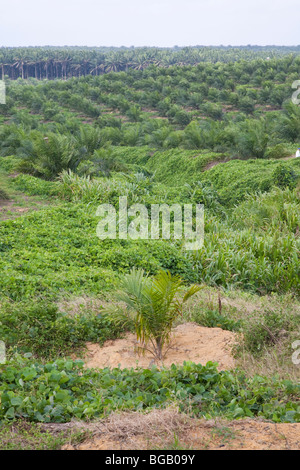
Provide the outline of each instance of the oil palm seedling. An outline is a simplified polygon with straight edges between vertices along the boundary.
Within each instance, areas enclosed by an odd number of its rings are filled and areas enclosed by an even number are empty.
[[[146,275],[143,269],[133,269],[123,277],[119,291],[116,294],[116,300],[124,305],[124,309],[117,307],[110,308],[106,311],[118,323],[133,328],[143,351],[148,350],[153,354],[155,361],[163,361],[166,347],[170,342],[172,330],[174,323],[183,314],[183,304],[193,295],[200,290],[201,286],[193,285],[184,293],[182,293],[183,283],[182,279],[176,275],[172,275],[170,272],[161,270],[153,278]]]

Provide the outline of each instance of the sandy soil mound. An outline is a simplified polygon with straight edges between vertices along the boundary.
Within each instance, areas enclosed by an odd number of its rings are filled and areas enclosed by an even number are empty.
[[[218,362],[218,370],[232,369],[235,365],[234,360],[231,354],[231,349],[235,341],[235,334],[229,331],[222,330],[221,328],[211,328],[203,327],[193,323],[187,323],[178,326],[174,329],[173,336],[170,346],[166,353],[163,363],[167,367],[173,364],[181,364],[185,361],[191,361],[205,365],[209,361]],[[144,355],[139,355],[137,351],[138,344],[134,334],[127,334],[125,338],[106,342],[102,347],[97,344],[87,343],[87,353],[84,359],[86,367],[91,368],[118,367],[125,368],[137,367],[149,368],[154,362],[153,357],[150,352],[146,351]]]
[[[171,407],[164,410],[153,410],[146,414],[135,412],[114,413],[104,420],[98,421],[94,424],[84,425],[92,432],[93,437],[75,446],[71,445],[64,445],[61,450],[135,450],[172,449],[176,443],[175,449],[211,450],[298,450],[300,445],[300,424],[279,423],[277,424],[256,419],[242,419],[233,421],[196,419],[188,416]]]

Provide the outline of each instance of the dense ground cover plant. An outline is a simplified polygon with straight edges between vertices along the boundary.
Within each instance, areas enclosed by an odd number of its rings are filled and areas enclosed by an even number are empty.
[[[299,202],[297,190],[276,190],[264,194],[252,195],[230,213],[222,206],[220,192],[202,184],[188,185],[174,191],[154,185],[145,178],[133,180],[114,178],[96,180],[92,183],[76,176],[63,183],[45,182],[27,175],[21,175],[13,180],[14,185],[35,194],[45,190],[46,194],[55,193],[66,199],[76,200],[71,205],[67,202],[29,214],[24,218],[6,221],[1,224],[1,264],[7,268],[1,270],[1,293],[15,300],[34,295],[56,298],[68,292],[79,293],[83,290],[94,294],[102,290],[110,290],[116,286],[118,275],[136,266],[153,275],[162,268],[180,276],[187,282],[221,285],[227,288],[234,285],[260,293],[276,292],[281,293],[292,291],[299,296],[299,262],[298,258],[299,240],[297,229],[299,222]],[[96,215],[96,201],[117,204],[120,187],[127,191],[129,203],[139,201],[150,207],[151,203],[196,202],[205,204],[206,209],[205,237],[203,249],[190,253],[182,248],[180,243],[169,240],[115,240],[99,240],[96,235],[98,219]]]
[[[153,407],[160,408],[176,402],[182,411],[188,411],[196,416],[204,416],[208,418],[219,416],[230,418],[253,417],[258,416],[278,422],[296,422],[299,418],[299,406],[296,397],[300,387],[288,381],[271,380],[258,376],[248,380],[242,372],[218,371],[214,363],[208,363],[204,366],[199,364],[187,363],[181,366],[173,366],[169,369],[119,369],[83,370],[83,362],[62,359],[43,364],[18,356],[6,365],[0,365],[1,383],[0,387],[1,401],[0,419],[5,420],[23,418],[39,422],[66,422],[72,419],[87,419],[103,417],[114,410],[145,410]]]
[[[88,312],[84,314],[68,315],[59,311],[56,304],[42,301],[32,305],[30,302],[10,303],[6,304],[2,302],[0,317],[0,334],[1,340],[5,342],[7,351],[16,350],[20,352],[33,354],[35,357],[44,358],[53,358],[69,354],[84,347],[87,341],[97,342],[100,344],[109,339],[114,339],[120,336],[122,329],[100,313]]]
[[[102,315],[102,309],[70,314],[57,306],[70,297],[110,298],[120,285],[120,279],[134,268],[155,277],[162,269],[183,280],[184,290],[194,283],[212,286],[225,293],[240,289],[252,296],[282,298],[280,308],[234,312],[207,305],[195,309],[188,319],[208,327],[219,327],[239,333],[242,339],[237,353],[262,364],[267,355],[279,355],[289,368],[292,341],[298,339],[299,261],[299,193],[300,159],[293,158],[300,139],[299,107],[291,102],[291,83],[299,78],[299,48],[190,48],[174,50],[137,51],[41,49],[31,58],[32,50],[0,50],[0,75],[6,76],[7,102],[0,109],[0,165],[1,207],[12,203],[12,194],[22,191],[25,205],[29,194],[40,198],[43,205],[19,214],[7,212],[0,226],[0,339],[5,341],[8,351],[8,363],[0,366],[0,419],[7,421],[62,422],[104,416],[112,410],[143,410],[175,403],[184,411],[200,416],[233,418],[258,416],[278,422],[299,422],[298,385],[289,381],[252,374],[251,379],[240,371],[218,372],[215,365],[186,364],[162,370],[84,370],[83,363],[63,358],[88,341],[102,342],[117,337],[124,332],[116,322]],[[119,195],[126,195],[129,204],[142,203],[149,209],[156,203],[202,203],[205,207],[205,238],[203,247],[195,253],[186,252],[179,240],[99,240],[96,235],[98,205],[103,202],[113,204],[117,209]],[[24,61],[10,62],[15,54],[29,54]],[[293,300],[293,312],[284,301],[289,295]],[[70,61],[64,62],[64,53],[70,54]],[[280,376],[290,377],[284,370]]]

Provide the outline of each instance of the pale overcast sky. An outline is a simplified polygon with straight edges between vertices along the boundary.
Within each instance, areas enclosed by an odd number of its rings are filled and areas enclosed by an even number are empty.
[[[61,46],[65,45],[94,46],[156,46],[167,47],[176,45],[181,46],[204,45],[296,45],[300,43],[300,26],[299,22],[300,0],[88,0],[0,0],[1,11],[0,46],[41,46],[46,45]]]

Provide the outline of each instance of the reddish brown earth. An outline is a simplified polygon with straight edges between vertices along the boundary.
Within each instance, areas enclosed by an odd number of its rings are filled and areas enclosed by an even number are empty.
[[[170,407],[162,410],[153,410],[145,414],[138,412],[124,412],[111,414],[108,418],[92,423],[73,423],[80,428],[85,428],[91,432],[92,437],[77,445],[65,445],[61,450],[152,450],[159,449],[228,450],[295,450],[300,448],[300,423],[293,424],[283,423],[278,424],[257,419],[242,419],[231,421],[217,419],[213,420],[197,419],[180,412],[175,408]],[[236,365],[231,353],[231,349],[237,339],[234,333],[217,328],[206,328],[193,323],[186,323],[175,328],[173,334],[173,340],[170,348],[166,353],[163,363],[166,367],[173,363],[180,364],[188,360],[204,364],[209,361],[219,362],[218,369],[231,369]],[[127,334],[125,338],[106,342],[102,348],[98,344],[88,343],[85,361],[86,367],[92,368],[115,367],[149,367],[153,362],[153,357],[147,350],[144,356],[139,356],[136,350],[137,343],[133,334]]]
[[[170,408],[163,410],[154,410],[147,414],[143,414],[138,412],[114,413],[107,419],[85,426],[91,433],[92,437],[77,445],[65,444],[61,450],[153,450],[157,449],[174,450],[190,449],[195,450],[298,450],[300,446],[300,423],[295,424],[283,423],[278,424],[254,419],[242,419],[233,421],[196,419],[180,413],[175,409]]]

